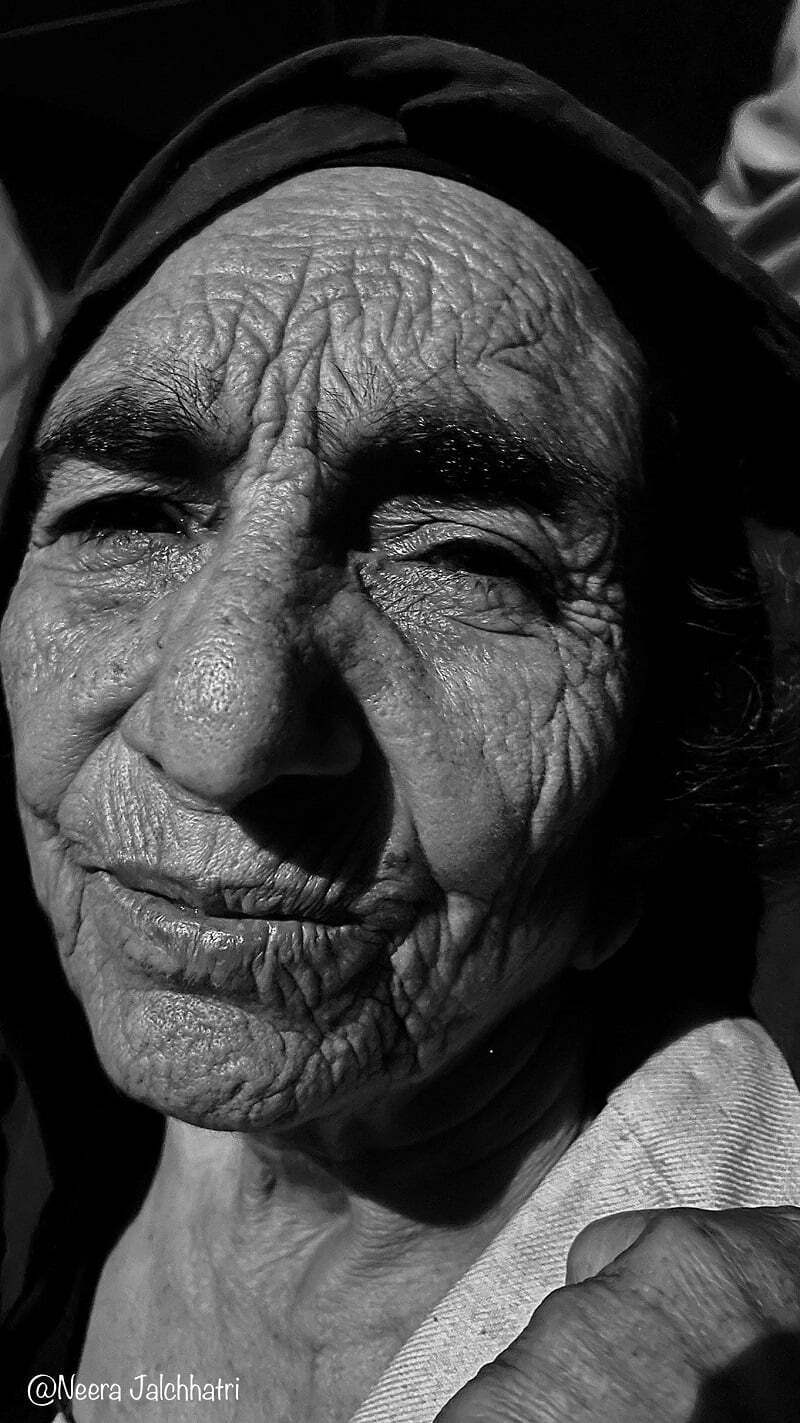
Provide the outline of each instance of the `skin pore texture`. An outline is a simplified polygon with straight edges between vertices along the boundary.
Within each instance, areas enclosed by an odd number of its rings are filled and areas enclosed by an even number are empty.
[[[14,736],[20,805],[38,895],[52,921],[66,974],[85,1007],[104,1068],[121,1088],[170,1116],[164,1156],[143,1210],[110,1258],[98,1291],[80,1373],[95,1380],[177,1368],[243,1380],[239,1401],[212,1405],[215,1420],[347,1420],[395,1352],[565,1150],[583,1122],[583,1036],[574,975],[614,948],[595,931],[603,882],[595,816],[619,764],[636,699],[638,660],[617,556],[619,511],[639,476],[642,369],[637,350],[585,268],[541,227],[494,199],[451,181],[389,169],[338,169],[300,176],[222,216],[166,259],[66,378],[42,420],[37,442],[47,487],[2,631],[2,668]],[[160,1418],[138,1402],[113,1417]]]

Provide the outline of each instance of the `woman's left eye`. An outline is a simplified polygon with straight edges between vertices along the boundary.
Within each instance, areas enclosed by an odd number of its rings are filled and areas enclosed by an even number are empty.
[[[559,616],[558,578],[546,555],[503,533],[441,524],[429,524],[391,537],[374,538],[375,556],[359,562],[358,577],[366,593],[392,616],[406,618],[412,605],[416,622],[427,616],[460,621],[482,632],[527,632],[543,618],[551,622]]]
[[[424,529],[389,543],[383,550],[388,556],[431,568],[443,574],[451,574],[458,580],[472,580],[475,587],[495,586],[507,589],[507,596],[533,598],[543,606],[546,601],[555,606],[556,596],[554,576],[545,559],[538,557],[523,545],[504,535],[478,532],[466,534],[454,528],[428,526]]]
[[[533,570],[523,559],[502,546],[481,542],[477,540],[464,538],[447,540],[419,552],[416,557],[428,565],[492,578],[511,579],[524,583],[532,578]]]

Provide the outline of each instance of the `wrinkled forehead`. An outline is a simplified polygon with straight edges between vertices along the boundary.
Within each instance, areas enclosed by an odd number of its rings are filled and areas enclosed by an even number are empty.
[[[178,379],[229,428],[252,419],[266,386],[306,384],[316,405],[359,406],[413,400],[455,401],[454,410],[473,397],[514,422],[531,418],[555,440],[574,439],[612,469],[622,450],[635,443],[643,379],[640,353],[591,275],[567,249],[534,221],[493,197],[452,180],[405,170],[343,167],[302,174],[227,212],[171,254],[113,320],[63,383],[51,406],[55,412],[75,398],[133,383],[156,391]]]

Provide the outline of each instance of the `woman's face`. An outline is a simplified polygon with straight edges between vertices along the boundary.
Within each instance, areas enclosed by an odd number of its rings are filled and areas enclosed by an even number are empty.
[[[37,434],[46,491],[2,630],[2,667],[13,726],[20,802],[35,882],[108,1073],[127,1091],[177,1116],[215,1127],[286,1127],[436,1072],[467,1044],[593,946],[586,860],[594,808],[614,773],[632,700],[626,615],[615,559],[618,494],[637,477],[639,381],[635,351],[589,274],[545,231],[495,200],[452,182],[401,171],[349,169],[304,175],[226,214],[174,253],[116,317],[57,392]]]

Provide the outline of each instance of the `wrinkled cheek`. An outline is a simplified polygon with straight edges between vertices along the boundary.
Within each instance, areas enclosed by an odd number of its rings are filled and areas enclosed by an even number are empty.
[[[532,660],[527,668],[498,659],[488,677],[483,669],[477,669],[453,700],[472,710],[475,740],[480,744],[479,773],[485,807],[494,809],[495,822],[472,823],[473,833],[489,832],[484,846],[506,877],[510,862],[527,865],[525,873],[535,884],[542,870],[589,821],[616,774],[632,699],[624,661],[615,657],[600,662],[587,674],[574,679],[562,658]]]
[[[37,814],[53,817],[62,796],[83,763],[127,708],[139,684],[139,644],[143,641],[134,621],[117,612],[113,618],[81,615],[70,601],[69,590],[43,590],[42,579],[18,586],[4,620],[0,645],[4,687],[12,727],[18,787],[21,797]]]
[[[63,840],[48,823],[32,814],[24,804],[20,804],[20,818],[25,839],[34,888],[38,901],[50,919],[62,959],[67,960],[74,950],[81,924],[82,901],[85,878],[84,873],[69,860]]]
[[[47,617],[48,610],[42,599],[17,590],[3,622],[0,646],[4,689],[11,723],[18,788],[21,798],[39,814],[52,814],[69,765],[73,762],[77,729],[69,716],[70,689],[74,684],[81,655],[79,638],[69,635],[60,620]]]
[[[37,735],[34,722],[38,723],[48,703],[48,685],[53,677],[48,664],[52,653],[50,639],[43,636],[41,630],[41,613],[20,591],[15,591],[0,630],[0,665],[2,669],[3,689],[10,720],[18,780],[22,769],[31,760],[31,746]]]
[[[553,727],[563,690],[559,667],[523,668],[517,657],[496,655],[490,660],[472,656],[442,678],[443,694],[441,725],[448,730],[448,743],[438,758],[430,757],[433,769],[418,754],[413,785],[414,819],[431,864],[443,864],[447,858],[461,870],[454,887],[492,897],[529,847],[531,822],[559,753]]]
[[[457,892],[489,899],[507,862],[507,845],[514,834],[505,800],[483,754],[482,737],[464,716],[463,704],[455,716],[437,698],[397,682],[367,706],[367,717],[376,740],[389,765],[395,790],[411,823],[425,859],[439,888],[447,892]]]
[[[30,679],[26,674],[26,667],[30,662],[32,638],[32,624],[25,618],[20,592],[15,590],[0,625],[0,669],[5,700],[12,723],[12,731],[17,729],[20,708],[26,697],[26,686]]]

